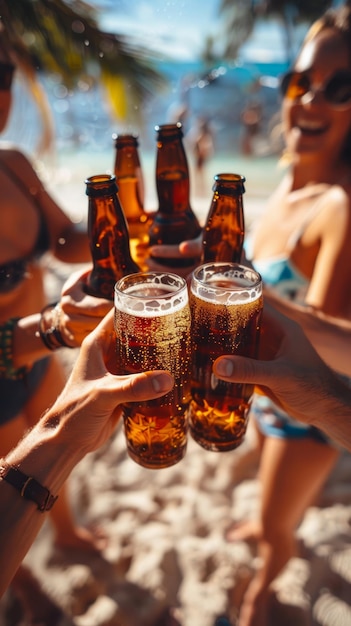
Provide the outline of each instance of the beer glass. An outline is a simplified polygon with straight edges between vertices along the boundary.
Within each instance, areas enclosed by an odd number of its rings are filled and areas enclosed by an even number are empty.
[[[190,289],[190,303],[192,322],[192,353],[191,398],[189,410],[189,428],[192,436],[203,448],[214,451],[226,451],[234,449],[242,443],[246,432],[248,411],[254,385],[229,383],[216,378],[212,371],[213,362],[221,355],[232,354],[255,357],[257,353],[262,305],[262,284],[260,275],[255,271],[240,264],[216,262],[201,265],[193,272]]]
[[[190,313],[187,284],[184,279],[173,273],[161,272],[148,272],[128,275],[119,280],[115,286],[115,326],[117,351],[116,358],[118,374],[122,375],[157,369],[165,369],[171,372],[176,382],[172,391],[162,397],[151,401],[125,404],[122,408],[123,412],[124,428],[129,456],[137,463],[148,468],[164,468],[173,465],[181,460],[185,454],[187,441],[187,411],[190,399],[190,347]]]

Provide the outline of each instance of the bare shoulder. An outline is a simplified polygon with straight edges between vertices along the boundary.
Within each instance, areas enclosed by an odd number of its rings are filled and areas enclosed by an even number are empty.
[[[32,167],[29,160],[22,151],[15,147],[9,146],[8,147],[0,149],[0,157],[1,161],[7,164],[11,168],[15,167],[19,165],[21,166],[26,164],[27,166]]]
[[[24,183],[29,184],[40,184],[40,182],[33,166],[29,158],[25,154],[25,153],[16,147],[9,147],[5,149],[1,147],[0,152],[0,164],[2,163],[12,170],[17,177],[23,180]]]
[[[320,201],[320,211],[318,214],[321,223],[326,223],[328,227],[333,229],[337,227],[339,228],[342,226],[345,228],[351,229],[351,184],[347,185],[332,185],[323,195]]]
[[[332,185],[323,191],[314,205],[313,212],[313,217],[306,225],[301,239],[306,246],[316,245],[320,245],[321,242],[332,247],[332,249],[345,249],[345,244],[350,240],[351,234],[351,186]]]

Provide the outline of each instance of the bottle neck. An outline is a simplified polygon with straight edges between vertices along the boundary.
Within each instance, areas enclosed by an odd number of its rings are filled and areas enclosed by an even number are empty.
[[[226,186],[214,185],[213,189],[214,193],[204,229],[202,249],[202,263],[209,262],[229,262],[240,263],[241,259],[245,230],[244,224],[243,201],[241,193],[237,193],[237,190]]]
[[[140,270],[132,259],[130,251],[128,227],[120,204],[118,200],[117,195],[100,197],[89,197],[88,230],[89,238],[94,270],[102,269],[110,271],[115,281],[119,278],[127,273],[132,273]]]
[[[133,174],[141,169],[140,162],[137,152],[134,148],[128,147],[126,148],[117,149],[115,163],[115,174],[117,181],[119,177]]]

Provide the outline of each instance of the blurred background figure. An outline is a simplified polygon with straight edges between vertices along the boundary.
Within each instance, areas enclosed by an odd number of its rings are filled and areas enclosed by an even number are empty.
[[[214,153],[215,149],[214,132],[213,128],[209,119],[205,117],[199,117],[195,122],[194,126],[188,133],[186,138],[187,144],[191,151],[193,163],[195,194],[201,197],[208,196],[208,186],[213,177],[209,175],[206,167]]]
[[[254,141],[260,131],[260,125],[262,114],[262,105],[257,101],[250,101],[241,114],[241,119],[243,130],[241,140],[241,151],[244,156],[251,156],[254,152]]]

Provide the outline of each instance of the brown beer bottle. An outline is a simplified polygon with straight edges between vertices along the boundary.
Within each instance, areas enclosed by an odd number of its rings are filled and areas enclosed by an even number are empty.
[[[86,193],[89,199],[88,210],[88,233],[93,264],[93,268],[87,278],[85,289],[90,295],[114,300],[114,285],[122,276],[141,271],[138,266],[133,260],[130,252],[128,226],[118,197],[118,189],[114,175],[101,174],[90,177],[86,180]]]
[[[201,231],[199,223],[190,205],[190,187],[188,163],[182,139],[183,135],[181,122],[156,126],[157,138],[156,177],[156,184],[158,199],[158,209],[155,214],[149,231],[150,245],[167,244],[178,244],[184,240],[197,237]],[[158,263],[173,267],[185,267],[194,265],[199,259],[164,258],[155,257]]]
[[[118,188],[118,195],[127,221],[129,232],[131,252],[132,256],[139,266],[144,264],[145,259],[148,253],[148,246],[149,240],[148,231],[151,221],[151,217],[144,209],[144,182],[142,169],[138,151],[139,144],[137,135],[129,134],[114,135],[116,153],[114,167],[114,171]]]
[[[203,233],[202,258],[202,263],[218,261],[225,262],[234,262],[239,263],[241,259],[245,231],[244,224],[243,201],[244,185],[245,179],[242,175],[227,173],[215,175],[214,180],[212,200]]]

